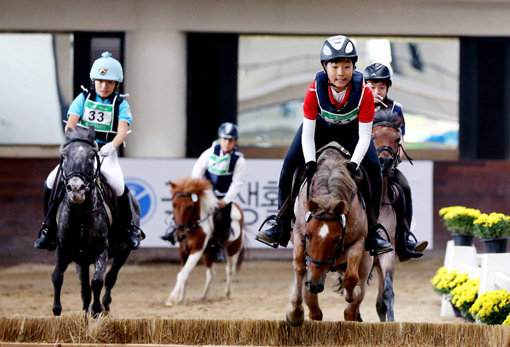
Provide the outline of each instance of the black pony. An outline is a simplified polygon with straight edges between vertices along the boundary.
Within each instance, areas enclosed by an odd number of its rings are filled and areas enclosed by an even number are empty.
[[[81,282],[81,291],[84,310],[90,310],[95,317],[104,310],[109,311],[109,306],[111,302],[111,290],[116,281],[119,270],[125,262],[130,252],[130,248],[125,243],[125,236],[126,232],[117,228],[115,221],[115,211],[108,202],[108,195],[113,195],[100,174],[101,163],[99,157],[94,128],[87,129],[78,127],[74,130],[69,128],[65,135],[66,142],[61,148],[61,160],[59,174],[57,179],[60,184],[60,188],[54,190],[62,198],[57,213],[57,244],[56,265],[52,277],[54,292],[53,313],[58,316],[62,310],[60,299],[64,273],[70,263],[75,261],[78,275]],[[138,226],[139,224],[140,208],[135,198],[129,194],[136,211]],[[89,264],[94,264],[95,270],[91,283],[89,279]],[[113,259],[110,270],[104,279],[104,275],[109,257]],[[106,290],[101,306],[100,296],[104,282]],[[95,298],[90,306],[92,292]]]

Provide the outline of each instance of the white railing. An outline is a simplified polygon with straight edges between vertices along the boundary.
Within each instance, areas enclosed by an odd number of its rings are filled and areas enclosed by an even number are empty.
[[[510,253],[486,253],[478,254],[474,246],[455,246],[452,240],[447,242],[444,265],[449,271],[456,270],[460,273],[467,273],[470,279],[480,278],[480,282],[478,295],[480,296],[483,292],[501,289],[510,291]],[[455,315],[446,295],[443,296],[441,311],[441,317],[454,317]]]

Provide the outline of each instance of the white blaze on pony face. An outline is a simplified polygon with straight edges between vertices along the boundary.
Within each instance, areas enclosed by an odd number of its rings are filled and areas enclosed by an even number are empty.
[[[324,223],[318,233],[318,234],[321,238],[325,238],[329,233],[330,231],[328,225],[325,223]]]

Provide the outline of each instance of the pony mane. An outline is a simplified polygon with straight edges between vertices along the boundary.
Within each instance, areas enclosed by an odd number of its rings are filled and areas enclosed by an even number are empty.
[[[312,181],[311,198],[318,206],[316,213],[332,213],[339,201],[345,201],[349,209],[351,202],[351,193],[356,190],[356,185],[345,165],[348,161],[336,149],[326,149],[320,156],[317,163],[318,167]]]
[[[187,194],[198,194],[200,201],[201,212],[203,212],[206,214],[210,213],[217,208],[218,204],[218,200],[214,194],[212,190],[212,184],[208,180],[204,178],[199,178],[183,177],[176,180],[173,184],[171,193],[174,194],[180,193]]]
[[[85,128],[80,126],[76,126],[75,129],[70,128],[66,131],[65,135],[65,139],[66,143],[67,143],[72,140],[77,139],[87,139],[92,142],[94,142],[95,138],[95,131],[93,127],[89,128]]]

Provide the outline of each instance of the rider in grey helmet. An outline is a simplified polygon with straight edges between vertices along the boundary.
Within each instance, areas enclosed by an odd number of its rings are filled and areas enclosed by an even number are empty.
[[[388,174],[390,182],[398,188],[404,194],[399,194],[399,199],[395,200],[392,204],[396,212],[397,219],[396,234],[396,251],[399,257],[400,261],[405,261],[411,258],[417,258],[423,256],[423,251],[428,245],[427,241],[418,241],[410,230],[413,215],[411,190],[408,181],[401,171],[396,168]],[[389,98],[388,97],[388,91],[392,84],[392,77],[390,69],[386,65],[379,63],[373,63],[364,69],[364,78],[372,90],[375,105],[374,126],[381,122],[394,124],[399,127],[401,135],[398,157],[401,160],[402,151],[405,150],[405,143],[404,139],[405,131],[405,121],[401,104]]]
[[[286,246],[290,238],[291,224],[293,217],[292,202],[289,202],[293,175],[298,166],[305,166],[305,177],[310,183],[317,167],[316,158],[316,148],[320,148],[332,141],[338,142],[352,154],[351,159],[346,165],[352,177],[357,175],[361,163],[366,168],[372,188],[372,196],[367,211],[374,211],[369,216],[369,229],[365,245],[372,255],[382,254],[393,250],[391,243],[380,236],[378,232],[381,226],[377,222],[380,204],[382,180],[380,167],[376,151],[371,139],[371,133],[374,110],[372,93],[363,80],[363,74],[354,70],[358,55],[355,45],[351,39],[345,36],[338,35],[329,38],[323,43],[320,54],[320,59],[323,71],[318,72],[315,79],[306,92],[303,107],[304,114],[303,123],[299,129],[285,157],[280,176],[279,184],[278,205],[280,211],[278,216],[270,216],[264,223],[273,218],[275,225],[256,234],[257,240],[273,247]]]
[[[208,247],[216,260],[221,259],[219,253],[222,243],[228,236],[231,221],[230,217],[231,207],[245,181],[245,161],[244,156],[237,148],[238,137],[239,135],[237,126],[230,122],[224,122],[219,127],[217,133],[218,139],[213,142],[212,146],[202,153],[196,162],[192,170],[191,176],[195,178],[204,177],[212,183],[214,192],[219,201],[219,210],[215,217],[215,222],[214,233]],[[174,228],[172,224],[167,231],[161,238],[174,244],[176,240]]]

